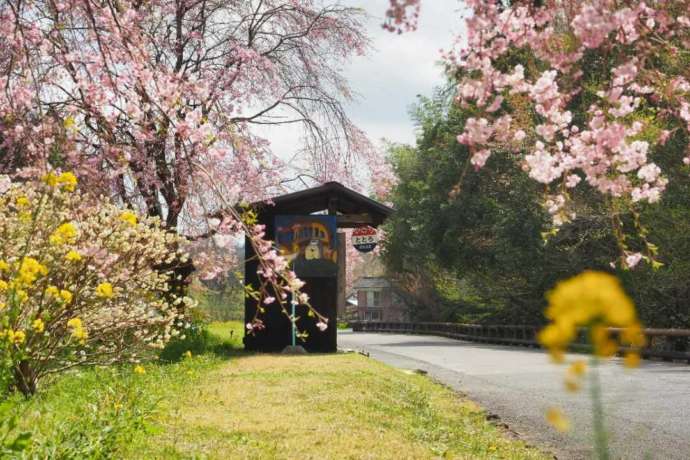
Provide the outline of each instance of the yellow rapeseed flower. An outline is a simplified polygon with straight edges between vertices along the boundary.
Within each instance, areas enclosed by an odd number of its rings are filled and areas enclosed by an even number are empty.
[[[634,306],[630,299],[623,290],[618,279],[614,276],[607,273],[588,271],[557,284],[556,288],[547,295],[549,306],[546,312],[546,316],[553,320],[566,318],[576,324],[582,325],[598,318],[603,318],[610,326],[623,327],[630,325],[636,318]]]
[[[42,319],[38,318],[37,319],[33,321],[32,326],[33,330],[38,333],[42,333],[45,329],[45,325]]]
[[[68,222],[61,225],[57,228],[49,238],[50,243],[56,245],[60,245],[74,242],[77,236],[77,232],[76,228],[73,223]]]
[[[554,289],[547,294],[549,305],[545,314],[552,322],[540,332],[538,338],[541,344],[557,355],[563,352],[576,336],[578,327],[592,326],[591,338],[597,355],[607,357],[617,353],[618,345],[611,338],[607,328],[611,327],[632,328],[627,338],[639,344],[639,333],[634,332],[639,325],[633,303],[623,290],[618,279],[612,275],[601,272],[588,271],[569,279],[558,283]]]
[[[586,372],[587,368],[587,363],[583,360],[579,360],[572,363],[568,370],[568,372],[575,376],[579,377],[583,376]]]
[[[17,281],[25,285],[30,285],[40,276],[44,276],[48,274],[48,269],[37,260],[31,257],[24,257],[19,267]]]
[[[81,254],[75,250],[70,250],[65,256],[65,260],[72,262],[76,262],[81,260],[82,258]]]
[[[57,187],[59,186],[65,190],[72,192],[76,189],[77,182],[77,178],[73,173],[69,172],[64,172],[57,176],[54,172],[50,172],[43,176],[43,181],[51,187]]]
[[[547,410],[546,417],[547,422],[554,427],[557,431],[562,432],[567,432],[570,428],[570,421],[563,413],[560,409],[552,407]]]
[[[120,214],[119,219],[125,222],[126,222],[132,226],[135,226],[137,223],[137,216],[133,213],[130,211],[124,211]]]
[[[18,289],[14,291],[14,292],[16,300],[20,303],[23,303],[27,301],[29,297],[27,292],[22,289]]]
[[[641,326],[639,322],[635,322],[622,330],[621,335],[621,342],[632,346],[641,348],[645,346],[647,342],[643,331]]]
[[[3,302],[0,302],[0,311],[1,311],[7,307],[7,304]]]
[[[192,352],[188,350],[189,351],[187,351],[182,355],[186,358],[192,358]]]
[[[96,295],[100,297],[107,298],[112,298],[114,295],[112,283],[104,282],[98,285],[96,289]]]
[[[624,366],[628,368],[635,368],[639,366],[641,359],[639,353],[633,352],[627,352],[624,358]]]
[[[88,333],[82,322],[80,318],[76,317],[69,320],[67,324],[72,330],[71,333],[72,337],[80,341],[83,345],[88,337]]]
[[[592,327],[590,333],[591,340],[594,347],[594,354],[601,357],[612,357],[618,350],[618,345],[611,337],[608,328],[602,324],[597,324]]]
[[[45,294],[52,297],[55,297],[59,296],[59,288],[53,285],[49,285],[45,290]]]
[[[138,365],[134,367],[133,371],[137,374],[145,374],[146,372],[143,366],[139,365]]]
[[[56,187],[58,183],[58,176],[54,173],[52,172],[48,172],[47,174],[43,176],[42,180],[48,185],[52,187]]]
[[[6,335],[7,339],[10,343],[19,345],[25,341],[26,336],[25,332],[20,330],[16,331],[12,330],[13,329],[8,329]]]
[[[0,271],[10,271],[10,265],[5,261],[4,260],[0,260]]]
[[[8,287],[8,283],[6,281],[2,280],[0,280],[0,292],[2,292],[6,291]]]
[[[73,294],[68,290],[62,289],[59,294],[63,301],[67,304],[71,303],[73,298]]]
[[[61,185],[63,189],[72,192],[76,189],[77,183],[77,178],[73,173],[69,172],[62,172],[57,178],[57,183]]]
[[[18,213],[18,216],[21,222],[26,223],[30,223],[32,219],[32,213],[28,211],[24,210],[23,210]]]
[[[29,199],[25,196],[20,196],[16,198],[15,202],[17,206],[17,207],[22,208],[29,207],[30,203]]]
[[[579,391],[580,387],[580,382],[576,378],[569,376],[565,379],[564,383],[566,390],[573,393]]]

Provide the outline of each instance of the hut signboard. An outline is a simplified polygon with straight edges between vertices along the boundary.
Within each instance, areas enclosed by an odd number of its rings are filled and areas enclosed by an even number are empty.
[[[354,247],[359,251],[365,253],[373,251],[377,244],[377,230],[369,226],[363,226],[355,229],[352,234],[352,242]]]
[[[322,215],[309,215],[305,216],[287,215],[277,215],[275,219],[275,239],[280,255],[286,259],[295,273],[298,277],[336,277],[338,270],[337,226],[336,216]]]

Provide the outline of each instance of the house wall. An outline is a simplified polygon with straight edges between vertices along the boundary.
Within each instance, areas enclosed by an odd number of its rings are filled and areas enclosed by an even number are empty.
[[[391,288],[367,288],[357,290],[358,307],[357,308],[357,319],[362,320],[395,321],[403,321],[404,317],[404,311],[401,303],[395,301],[395,297]],[[380,301],[379,305],[371,305],[367,293],[375,291],[380,292]]]

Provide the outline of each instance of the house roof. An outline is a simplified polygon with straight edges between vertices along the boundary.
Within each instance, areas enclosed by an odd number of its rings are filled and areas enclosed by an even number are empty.
[[[361,277],[356,280],[353,284],[354,289],[380,288],[384,288],[391,287],[391,284],[389,280],[383,277]]]
[[[337,182],[328,182],[318,186],[300,191],[274,197],[269,200],[252,204],[260,213],[273,214],[309,214],[331,208],[340,214],[348,214],[352,215],[365,214],[371,216],[372,226],[378,226],[392,213],[393,209],[381,203],[344,186]]]

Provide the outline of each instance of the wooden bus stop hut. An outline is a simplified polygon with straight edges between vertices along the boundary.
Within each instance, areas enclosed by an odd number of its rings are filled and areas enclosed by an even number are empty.
[[[333,352],[337,350],[337,313],[343,311],[345,302],[346,235],[339,229],[369,226],[376,228],[393,212],[391,208],[352,190],[337,182],[329,182],[313,188],[272,198],[270,203],[264,202],[252,204],[258,216],[258,222],[266,226],[266,238],[274,242],[281,254],[285,256],[300,279],[306,283],[302,290],[309,295],[311,305],[329,320],[327,329],[322,332],[317,327],[314,318],[308,317],[306,306],[296,306],[297,328],[308,333],[308,338],[296,342],[310,352]],[[277,305],[268,305],[260,317],[266,328],[250,333],[245,329],[244,345],[247,350],[270,352],[280,351],[292,343],[292,323]],[[260,284],[257,272],[258,264],[251,244],[245,243],[245,283],[256,287]],[[251,322],[255,316],[258,301],[250,297],[245,297],[245,323]]]

